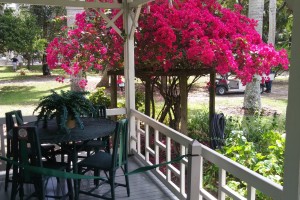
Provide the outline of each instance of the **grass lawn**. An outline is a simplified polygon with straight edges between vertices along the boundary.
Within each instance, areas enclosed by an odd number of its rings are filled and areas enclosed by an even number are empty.
[[[32,114],[32,107],[36,105],[40,98],[50,93],[50,90],[65,90],[69,89],[69,83],[58,83],[55,79],[59,73],[60,75],[62,70],[56,70],[52,73],[57,75],[49,76],[43,76],[42,73],[41,66],[32,66],[29,72],[25,67],[16,72],[12,71],[12,66],[0,66],[0,105],[1,109],[0,117],[3,117],[5,112],[15,109],[20,109],[25,110],[25,114],[30,115]],[[21,75],[21,71],[25,71],[25,75]],[[28,108],[31,112],[26,112]]]
[[[0,117],[3,117],[5,112],[21,108],[25,115],[31,115],[40,98],[50,93],[50,89],[57,90],[69,90],[69,80],[62,84],[54,80],[58,75],[62,74],[62,70],[53,70],[51,76],[42,76],[42,66],[32,66],[30,71],[25,71],[26,75],[20,75],[20,71],[14,72],[11,66],[0,66]],[[288,76],[277,77],[273,83],[272,94],[263,94],[261,99],[262,101],[262,106],[265,111],[270,114],[276,112],[285,116],[285,112],[287,104],[287,96]],[[233,115],[238,116],[242,114],[243,100],[244,100],[243,93],[235,93],[231,94],[227,94],[223,96],[216,96],[216,110],[218,113],[222,112],[228,115]],[[189,112],[190,114],[205,107],[208,108],[209,100],[207,89],[205,88],[208,78],[203,76],[195,85],[189,93],[188,106]],[[100,80],[98,73],[91,73],[87,76],[93,80],[88,84],[94,84],[88,89],[95,88],[95,84]],[[161,107],[163,103],[157,103],[157,108]],[[157,96],[158,101],[162,101],[161,97]]]

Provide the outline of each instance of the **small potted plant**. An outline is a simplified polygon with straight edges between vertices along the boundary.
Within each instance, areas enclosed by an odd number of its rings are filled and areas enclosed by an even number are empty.
[[[43,119],[43,126],[46,127],[49,119],[53,119],[55,116],[57,121],[59,129],[68,132],[70,128],[74,128],[76,122],[81,129],[85,128],[84,127],[83,123],[80,117],[83,115],[89,115],[95,112],[95,109],[93,105],[90,100],[88,100],[85,96],[89,92],[73,91],[65,91],[61,90],[59,94],[53,90],[51,90],[51,94],[47,96],[42,97],[38,105],[35,109],[33,113],[39,111],[39,114],[37,116],[37,125]],[[68,126],[68,124],[73,124],[67,121],[71,121],[74,120],[74,126]]]

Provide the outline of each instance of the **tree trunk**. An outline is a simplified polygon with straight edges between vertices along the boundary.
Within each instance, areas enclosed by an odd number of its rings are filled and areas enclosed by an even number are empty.
[[[261,77],[257,75],[255,75],[251,83],[248,83],[246,87],[244,98],[244,108],[249,111],[248,114],[250,114],[261,109],[260,92],[260,87]]]
[[[109,78],[107,74],[108,69],[106,68],[105,68],[102,74],[102,76],[101,81],[95,86],[98,87],[107,87],[105,88],[109,87]]]
[[[215,112],[215,99],[216,91],[215,93],[216,79],[216,74],[215,70],[212,70],[210,73],[210,78],[209,95],[209,122],[208,120],[209,126],[209,135],[212,136],[213,130],[213,128],[212,123]]]
[[[255,75],[251,83],[248,83],[246,87],[244,98],[244,108],[251,111],[260,110],[261,108],[260,87],[260,79],[258,75]],[[262,35],[263,21],[264,4],[264,0],[249,0],[249,4],[248,17],[257,20],[258,22],[256,29],[259,34]]]
[[[117,108],[117,88],[118,90],[117,83],[117,75],[111,75],[111,89],[110,87],[111,95],[111,107],[113,108]]]
[[[30,70],[30,68],[32,60],[32,56],[29,54],[26,55],[27,61],[27,69]]]
[[[268,43],[270,43],[274,45],[275,45],[275,41],[276,27],[276,0],[270,0],[269,5],[269,22],[268,39]]]
[[[249,0],[249,4],[248,17],[253,19],[257,21],[258,21],[258,23],[256,27],[256,31],[261,35],[262,35],[263,25],[263,20],[264,4],[264,0]]]
[[[67,25],[70,29],[71,28],[74,26],[75,21],[75,17],[77,13],[80,13],[84,11],[83,9],[79,8],[70,7],[66,7],[67,15],[68,16]],[[82,74],[80,72],[78,75],[70,77],[71,81],[71,90],[76,91],[81,91],[83,90],[79,87],[78,82],[82,78]]]
[[[148,116],[150,116],[151,113],[150,112],[151,96],[151,80],[149,79],[148,78],[145,82],[145,114]]]
[[[181,76],[179,80],[180,81],[179,85],[180,83],[180,132],[186,135],[188,134],[187,120],[188,108],[188,94],[187,90],[188,90],[187,86],[187,82],[188,80],[187,76]]]
[[[154,92],[155,84],[153,83],[156,83],[152,81],[151,84],[151,98],[150,96],[151,100],[151,105],[152,113],[151,111],[151,116],[154,120],[156,114],[155,107]]]
[[[82,73],[80,72],[76,75],[72,75],[70,76],[71,84],[71,90],[74,91],[84,91],[84,88],[83,90],[80,86],[79,88],[79,81],[82,80]]]

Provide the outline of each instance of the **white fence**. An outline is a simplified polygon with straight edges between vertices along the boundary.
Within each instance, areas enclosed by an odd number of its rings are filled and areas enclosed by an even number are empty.
[[[163,156],[163,161],[170,161],[174,152],[174,147],[177,147],[176,154],[183,155],[188,153],[199,156],[188,157],[190,159],[184,159],[177,165],[170,164],[164,169],[158,168],[153,171],[154,175],[170,189],[179,199],[200,200],[204,199],[211,200],[225,200],[226,197],[236,200],[256,200],[256,189],[272,199],[282,199],[283,191],[283,187],[273,182],[259,174],[233,161],[213,150],[170,128],[135,110],[131,110],[131,119],[135,119],[136,125],[136,131],[130,138],[133,145],[131,150],[139,160],[140,160],[146,165],[158,164]],[[204,161],[208,161],[219,168],[218,184],[217,188],[218,192],[214,195],[208,192],[203,185],[203,173]],[[247,195],[243,196],[229,187],[226,183],[227,173],[243,181],[247,186]]]

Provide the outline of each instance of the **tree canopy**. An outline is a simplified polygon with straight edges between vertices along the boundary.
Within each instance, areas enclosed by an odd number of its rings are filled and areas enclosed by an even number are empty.
[[[22,9],[20,12],[15,12],[10,9],[6,9],[3,15],[0,15],[0,52],[13,51],[24,56],[24,57],[28,62],[28,67],[34,54],[45,49],[45,41],[39,37],[41,32],[37,24],[36,18],[29,13]]]
[[[3,53],[10,50],[15,50],[15,48],[18,44],[18,39],[20,35],[17,28],[18,28],[18,18],[14,15],[12,10],[5,10],[5,12],[1,15],[0,16],[0,53]]]
[[[135,54],[136,68],[151,71],[161,70],[168,71],[178,69],[184,69],[189,70],[215,68],[216,72],[223,74],[233,72],[245,83],[250,82],[254,74],[268,74],[271,68],[280,65],[284,68],[288,68],[287,54],[285,50],[276,51],[274,47],[263,42],[260,36],[255,30],[256,22],[241,14],[242,7],[236,4],[233,11],[223,7],[215,0],[196,0],[174,1],[172,8],[167,1],[158,0],[150,4],[151,12],[146,6],[141,13],[139,21],[139,26],[136,31]],[[111,17],[117,14],[117,10],[106,11],[102,10],[91,10],[76,16],[76,29],[66,30],[60,37],[56,37],[49,45],[47,49],[47,60],[50,68],[62,67],[69,74],[75,75],[80,72],[84,72],[91,68],[101,69],[104,67],[121,68],[123,64],[123,40],[114,29],[107,27],[99,12],[104,12]],[[122,21],[120,17],[115,23],[122,31]],[[83,88],[86,84],[86,79],[79,82]]]

